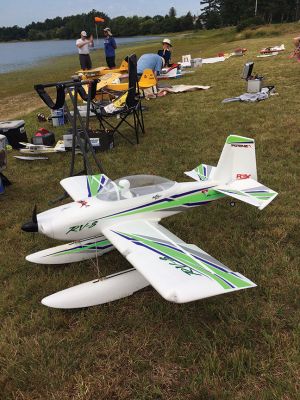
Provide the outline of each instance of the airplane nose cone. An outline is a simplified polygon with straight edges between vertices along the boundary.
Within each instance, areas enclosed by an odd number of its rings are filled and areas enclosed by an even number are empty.
[[[24,223],[21,227],[21,229],[26,232],[38,232],[38,224],[36,222],[30,221],[26,223]]]

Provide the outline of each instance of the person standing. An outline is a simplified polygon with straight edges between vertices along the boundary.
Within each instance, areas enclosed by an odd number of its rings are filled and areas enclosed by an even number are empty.
[[[79,57],[81,68],[83,70],[88,70],[92,68],[92,64],[91,59],[89,53],[89,46],[93,44],[93,39],[91,36],[88,40],[87,35],[88,34],[84,31],[83,30],[80,35],[81,35],[81,38],[76,41],[76,45],[78,49]]]
[[[104,29],[104,37],[105,35],[104,43],[104,47],[107,65],[110,68],[114,68],[116,67],[115,60],[115,50],[117,47],[115,39],[114,39],[110,29],[108,27]]]
[[[170,39],[165,38],[162,43],[164,49],[158,50],[158,55],[164,58],[165,62],[165,66],[169,67],[170,65],[171,67],[171,49],[172,45]]]

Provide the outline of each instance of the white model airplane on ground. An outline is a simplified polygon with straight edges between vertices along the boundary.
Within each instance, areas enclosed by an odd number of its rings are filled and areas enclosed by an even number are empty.
[[[19,142],[20,144],[24,146],[24,148],[20,148],[20,152],[24,154],[41,154],[50,153],[63,152],[65,151],[64,142],[61,140],[59,140],[54,147],[49,146],[45,145],[38,145],[30,143],[23,142]]]
[[[56,264],[80,261],[99,256],[115,248],[131,263],[134,268],[100,279],[81,284],[46,297],[41,302],[48,306],[58,308],[77,308],[101,304],[128,296],[150,284],[166,299],[173,302],[182,303],[255,286],[255,284],[238,272],[234,272],[195,245],[186,243],[159,224],[160,219],[221,198],[227,195],[263,209],[277,196],[276,192],[257,182],[257,176],[254,139],[232,135],[227,138],[217,167],[202,164],[195,169],[185,173],[196,181],[180,183],[156,176],[146,175],[130,176],[113,181],[103,175],[71,177],[60,181],[63,187],[75,201],[38,214],[33,213],[32,221],[23,225],[22,230],[32,232],[40,232],[52,238],[72,242],[64,245],[41,251],[26,257],[28,261],[46,264]]]

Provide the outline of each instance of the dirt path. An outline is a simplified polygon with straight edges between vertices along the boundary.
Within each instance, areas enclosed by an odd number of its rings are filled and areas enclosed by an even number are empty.
[[[43,103],[37,95],[29,92],[30,93],[23,93],[15,96],[9,97],[3,98],[5,99],[0,99],[0,120],[7,120],[14,119],[18,117],[26,115],[31,112],[43,106]]]

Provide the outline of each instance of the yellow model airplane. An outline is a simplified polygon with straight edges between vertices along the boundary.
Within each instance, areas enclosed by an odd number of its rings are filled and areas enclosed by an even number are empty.
[[[107,67],[102,66],[88,70],[80,70],[75,73],[84,75],[87,79],[93,77],[105,75],[113,72],[114,73],[123,73],[128,71],[128,62],[125,60],[123,60],[119,68],[110,69]]]
[[[157,86],[157,80],[152,70],[150,69],[145,69],[138,83],[140,89],[142,90],[155,87]],[[107,85],[107,89],[109,90],[118,91],[124,91],[128,90],[128,82],[124,82],[126,83],[111,83]]]
[[[100,77],[100,81],[97,84],[96,91],[98,92],[105,87],[106,87],[111,84],[117,79],[120,78],[121,74],[119,73],[109,73],[111,74],[107,74],[102,77]],[[88,85],[87,84],[82,86],[85,90],[87,93],[88,89]],[[79,94],[78,95],[78,100],[81,100],[81,98]],[[74,90],[72,90],[72,94],[74,95]],[[126,88],[125,90],[127,90]],[[128,87],[128,84],[127,85]]]

